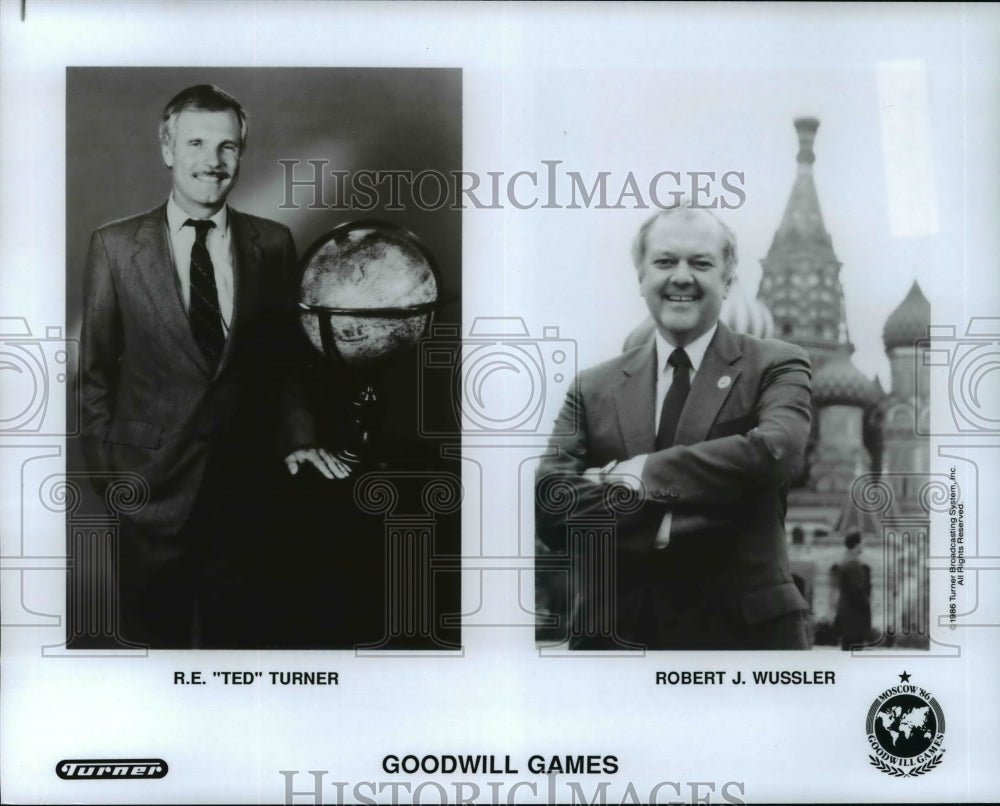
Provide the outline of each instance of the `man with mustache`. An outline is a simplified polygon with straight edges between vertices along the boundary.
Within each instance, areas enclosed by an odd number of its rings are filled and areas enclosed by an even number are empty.
[[[314,418],[287,369],[297,363],[300,341],[293,308],[298,282],[297,258],[290,232],[283,225],[229,208],[225,202],[237,181],[247,135],[247,116],[237,100],[216,86],[200,85],[181,90],[165,107],[160,125],[160,150],[173,184],[168,200],[154,210],[105,225],[92,235],[85,271],[80,385],[83,409],[83,446],[89,469],[98,481],[124,472],[140,476],[148,488],[148,502],[121,523],[118,572],[124,638],[158,648],[254,646],[255,563],[261,543],[276,538],[257,533],[274,468],[284,458],[290,473],[307,463],[329,478],[345,477],[350,471],[316,443]]]
[[[718,318],[737,264],[736,240],[729,228],[707,210],[684,207],[655,213],[639,230],[632,249],[640,291],[656,324],[655,338],[581,374],[567,396],[536,478],[536,522],[540,538],[554,551],[573,551],[576,586],[569,645],[576,649],[808,649],[805,601],[791,580],[784,531],[786,485],[801,462],[810,428],[810,367],[804,351],[790,344],[735,334]]]

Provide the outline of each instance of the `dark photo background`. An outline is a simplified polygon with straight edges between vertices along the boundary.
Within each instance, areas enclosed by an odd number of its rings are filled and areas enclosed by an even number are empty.
[[[278,160],[297,160],[295,179],[312,178],[311,160],[326,160],[326,204],[335,203],[334,181],[328,171],[460,171],[462,150],[462,83],[459,69],[265,68],[78,68],[66,70],[66,317],[68,336],[76,339],[80,332],[83,268],[91,232],[105,223],[162,205],[170,192],[170,176],[161,159],[157,129],[164,104],[182,88],[198,83],[214,83],[239,99],[249,115],[249,134],[238,183],[228,200],[233,208],[281,222],[290,228],[300,257],[331,228],[351,220],[380,219],[415,232],[437,261],[441,297],[450,300],[435,313],[435,325],[452,325],[449,344],[457,337],[461,321],[461,212],[447,204],[436,210],[419,209],[404,192],[401,210],[389,210],[388,184],[380,186],[379,204],[372,210],[316,209],[311,187],[294,190],[295,208],[281,208],[286,199],[285,169]],[[437,368],[421,377],[420,351],[415,351],[377,378],[383,406],[384,440],[399,493],[398,506],[390,514],[361,514],[353,502],[353,482],[329,483],[310,471],[293,478],[275,473],[274,518],[260,551],[266,559],[268,580],[255,647],[345,648],[362,643],[398,648],[438,648],[459,643],[457,619],[442,620],[461,611],[458,570],[430,573],[432,559],[460,555],[460,512],[425,513],[420,485],[435,474],[461,475],[457,460],[442,459],[444,444],[459,444],[450,373]],[[118,646],[113,612],[79,602],[103,602],[109,594],[106,560],[96,561],[79,537],[70,540],[71,566],[67,612],[69,646],[75,648]],[[393,524],[432,514],[430,554],[422,559],[415,586],[402,593],[387,587],[386,535]],[[336,434],[349,408],[346,381],[321,367],[315,380],[328,434]],[[70,518],[102,514],[103,502],[85,488],[85,498]],[[72,474],[86,471],[76,439],[67,444],[67,471]],[[425,412],[435,423],[435,434],[453,430],[453,436],[422,437],[419,424]],[[412,611],[429,604],[428,614],[414,620]],[[428,197],[435,198],[435,183],[428,183]]]

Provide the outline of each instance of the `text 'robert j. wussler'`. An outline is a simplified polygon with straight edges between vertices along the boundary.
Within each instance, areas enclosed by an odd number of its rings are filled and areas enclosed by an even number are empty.
[[[836,681],[835,672],[830,670],[752,670],[746,678],[739,669],[728,681],[736,685],[742,685],[751,682],[757,685],[834,685]],[[655,685],[719,685],[726,682],[727,672],[723,670],[699,670],[695,671],[686,670],[682,671],[655,671]]]

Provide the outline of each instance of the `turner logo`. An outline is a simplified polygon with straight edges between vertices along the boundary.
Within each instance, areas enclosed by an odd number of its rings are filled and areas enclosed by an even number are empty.
[[[116,760],[98,759],[87,760],[62,760],[56,766],[56,775],[65,780],[90,779],[162,779],[168,772],[168,764],[160,759],[120,759]]]

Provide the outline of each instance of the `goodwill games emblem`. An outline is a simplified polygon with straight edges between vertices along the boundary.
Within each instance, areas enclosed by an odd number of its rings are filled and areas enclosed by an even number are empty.
[[[936,699],[926,690],[909,682],[911,675],[904,671],[900,676],[900,685],[889,687],[878,696],[869,709],[866,721],[868,740],[873,752],[869,757],[870,763],[882,772],[894,777],[915,777],[929,772],[941,763],[944,752],[942,746],[944,737],[945,721],[942,710]]]

